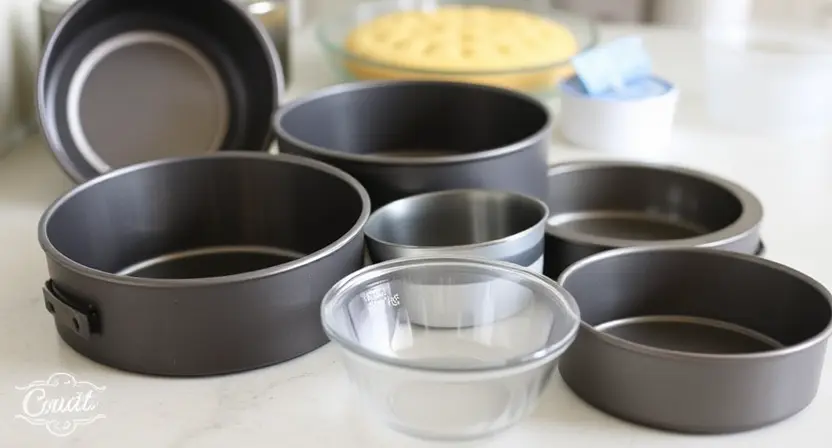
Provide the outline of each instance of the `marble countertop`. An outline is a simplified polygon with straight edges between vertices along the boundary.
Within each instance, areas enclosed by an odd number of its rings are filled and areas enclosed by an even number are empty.
[[[45,260],[36,238],[37,219],[48,204],[71,186],[38,138],[33,138],[0,162],[0,445],[14,448],[63,446],[80,448],[111,447],[302,447],[325,446],[354,447],[421,447],[425,443],[390,431],[362,412],[331,344],[291,362],[243,374],[207,379],[164,379],[124,373],[94,363],[75,353],[58,338],[50,315],[45,311],[40,289],[47,277]],[[660,160],[709,171],[736,181],[757,193],[765,207],[764,237],[769,258],[792,266],[832,286],[832,265],[828,261],[832,240],[827,233],[832,229],[832,138],[790,143],[761,136],[735,133],[709,125],[702,111],[701,43],[693,33],[664,30],[639,30],[655,58],[657,73],[677,82],[682,92],[673,144]],[[486,447],[549,447],[553,446],[667,448],[771,447],[798,446],[805,448],[828,446],[832,435],[832,365],[828,365],[816,400],[807,410],[787,421],[766,429],[732,436],[697,437],[668,434],[633,426],[595,411],[577,399],[556,375],[535,413],[521,424],[493,439],[469,444]],[[98,392],[96,412],[106,417],[79,428],[64,438],[14,416],[22,414],[25,391],[16,389],[63,372],[106,389]],[[291,98],[333,81],[311,39],[295,40],[294,84],[289,93]],[[555,140],[552,151],[552,160],[601,157]],[[606,30],[608,35],[627,30]]]

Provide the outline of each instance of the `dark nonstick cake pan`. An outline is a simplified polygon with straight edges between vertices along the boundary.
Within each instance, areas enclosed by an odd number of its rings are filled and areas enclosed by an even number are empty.
[[[661,248],[626,248],[603,252],[579,261],[565,271],[558,281],[573,295],[581,311],[582,322],[577,339],[560,361],[560,372],[567,385],[583,400],[604,412],[643,425],[679,432],[720,434],[755,429],[784,420],[807,407],[817,394],[832,326],[832,295],[820,283],[793,269],[756,256],[716,249],[667,247]]]
[[[549,169],[548,180],[550,217],[547,224],[546,247],[544,273],[554,279],[572,263],[595,253],[616,248],[656,246],[707,247],[752,254],[762,254],[763,248],[760,233],[764,210],[759,200],[750,192],[737,184],[710,174],[676,166],[616,161],[579,161],[554,165]]]
[[[275,122],[279,152],[314,158],[336,166],[353,175],[368,189],[374,209],[408,196],[450,189],[491,189],[523,194],[543,200],[547,197],[546,163],[553,122],[546,106],[537,100],[521,93],[494,87],[439,81],[368,81],[328,87],[285,105],[276,113]]]
[[[230,151],[217,154],[150,161],[115,170],[76,187],[49,207],[39,222],[39,241],[46,255],[50,279],[44,289],[47,310],[53,313],[58,332],[67,344],[90,359],[120,369],[149,374],[186,376],[232,373],[278,363],[313,350],[327,342],[320,323],[320,302],[327,290],[343,277],[363,267],[364,227],[370,212],[369,195],[356,180],[341,170],[314,160],[287,155]]]
[[[37,80],[38,112],[45,138],[63,169],[75,182],[82,182],[113,169],[160,158],[196,155],[222,150],[266,151],[273,140],[271,119],[283,89],[282,69],[274,47],[264,29],[235,0],[205,0],[198,2],[171,0],[80,0],[72,5],[60,21],[45,48]]]

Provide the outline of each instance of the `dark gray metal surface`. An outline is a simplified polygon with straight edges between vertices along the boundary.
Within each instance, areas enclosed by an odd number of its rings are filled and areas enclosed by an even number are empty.
[[[755,256],[716,249],[666,248],[627,248],[604,252],[582,260],[565,271],[559,281],[577,300],[583,322],[576,341],[559,363],[561,374],[568,386],[581,398],[602,411],[633,422],[662,429],[692,433],[728,433],[758,428],[786,419],[810,405],[817,392],[832,324],[832,295],[818,282],[788,267]]]
[[[356,177],[369,191],[374,209],[401,198],[416,194],[449,189],[478,188],[515,192],[543,199],[547,196],[546,163],[552,124],[547,107],[533,98],[516,92],[490,87],[456,83],[420,81],[371,81],[329,87],[293,102],[280,109],[274,118],[280,152],[312,157],[341,168]]]
[[[549,169],[549,194],[547,202],[550,212],[546,238],[545,274],[554,279],[572,263],[595,253],[615,248],[649,246],[709,247],[750,254],[756,253],[761,244],[759,231],[763,217],[763,206],[753,194],[736,184],[709,174],[679,167],[628,162],[606,161],[586,161],[558,164]]]
[[[282,69],[273,44],[263,28],[235,0],[208,0],[193,4],[188,2],[161,0],[80,0],[71,6],[57,26],[45,48],[37,83],[38,113],[47,142],[66,173],[78,183],[116,168],[158,158],[199,154],[221,150],[266,151],[272,141],[271,119],[283,89]]]
[[[117,170],[83,184],[59,199],[45,212],[39,225],[39,239],[47,257],[50,281],[44,291],[48,309],[54,313],[58,331],[67,344],[90,359],[118,368],[143,373],[180,376],[230,373],[277,363],[308,352],[327,342],[319,321],[320,301],[331,285],[363,265],[363,227],[370,213],[369,196],[354,178],[332,167],[310,159],[245,152],[229,152],[211,155],[149,162]]]

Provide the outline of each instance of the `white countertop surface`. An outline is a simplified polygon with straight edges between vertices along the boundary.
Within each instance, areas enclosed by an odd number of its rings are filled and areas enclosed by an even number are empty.
[[[363,413],[331,344],[291,362],[247,373],[208,379],[169,379],[146,377],[118,371],[90,362],[62,343],[44,306],[40,290],[47,277],[45,261],[35,236],[38,219],[47,205],[71,186],[37,137],[0,162],[0,446],[14,448],[63,446],[84,448],[171,447],[402,447],[422,446],[426,443],[394,433]],[[682,92],[673,145],[662,160],[705,170],[743,184],[758,195],[766,208],[763,235],[768,248],[767,258],[793,266],[832,287],[831,239],[832,221],[832,138],[790,144],[761,136],[734,133],[709,125],[701,110],[702,86],[698,56],[701,46],[696,36],[682,31],[652,30],[642,32],[656,62],[657,73],[677,82]],[[492,439],[463,445],[490,447],[546,447],[677,448],[688,447],[809,448],[829,446],[832,439],[832,363],[828,362],[818,397],[808,409],[786,422],[758,431],[731,436],[699,437],[668,434],[630,425],[595,411],[576,398],[555,376],[533,415],[518,426]],[[107,417],[77,429],[69,436],[57,437],[14,416],[21,413],[25,392],[15,389],[59,372],[70,372],[79,380],[107,388],[98,394],[96,412]],[[295,83],[290,92],[291,97],[333,81],[311,41],[296,42]],[[598,156],[556,141],[552,156],[559,160]]]

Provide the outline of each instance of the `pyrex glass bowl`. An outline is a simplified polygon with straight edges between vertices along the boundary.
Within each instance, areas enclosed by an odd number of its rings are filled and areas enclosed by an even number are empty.
[[[556,365],[556,361],[576,337],[580,319],[576,303],[570,294],[552,280],[517,265],[475,258],[441,257],[398,259],[366,267],[337,283],[322,300],[322,321],[326,333],[342,350],[346,370],[365,404],[392,428],[409,435],[436,440],[464,440],[486,436],[510,427],[533,410]],[[454,328],[430,327],[430,313],[441,313],[443,321],[453,312],[466,324]],[[526,305],[511,316],[495,318],[503,302],[512,300]],[[414,324],[409,317],[415,310],[428,321],[422,325]],[[436,306],[437,294],[449,305],[443,310]],[[468,303],[465,307],[454,306],[456,302]]]
[[[339,79],[344,82],[373,79],[414,80],[440,80],[483,84],[514,89],[540,97],[556,95],[558,82],[574,74],[570,60],[554,61],[548,65],[524,67],[520,69],[470,72],[422,70],[378,63],[353,53],[346,48],[345,40],[356,27],[383,16],[401,11],[416,10],[427,11],[444,6],[457,5],[480,5],[518,10],[553,20],[568,29],[576,39],[580,53],[595,46],[598,41],[598,31],[594,23],[586,18],[552,8],[548,0],[384,0],[380,1],[369,1],[347,9],[336,9],[318,21],[317,36],[328,60]]]

